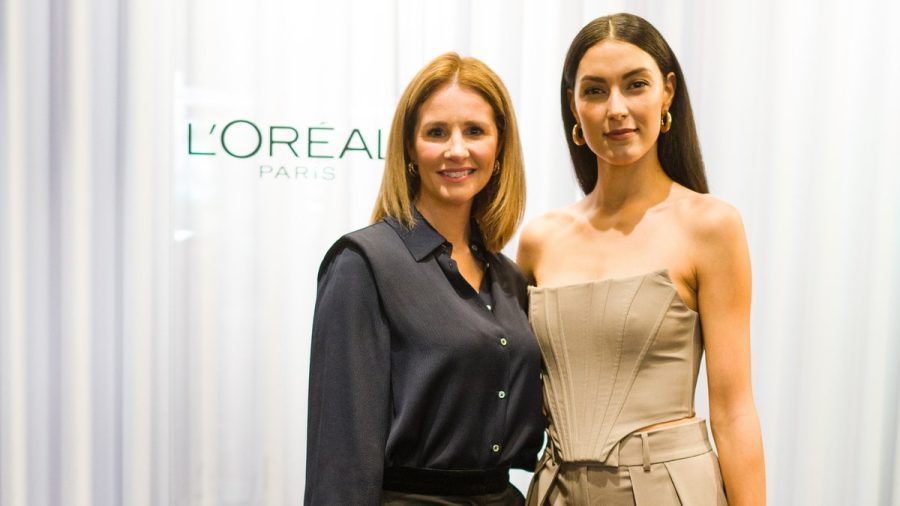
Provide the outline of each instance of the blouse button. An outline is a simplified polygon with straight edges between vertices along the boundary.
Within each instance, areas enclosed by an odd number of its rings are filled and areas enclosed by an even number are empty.
[[[494,444],[492,447],[493,454],[494,453],[499,453],[501,449],[501,446],[498,444]]]
[[[505,337],[501,337],[503,338],[500,338],[500,342],[501,346],[507,346],[508,342],[506,338]]]
[[[478,250],[478,249],[477,245],[473,244],[471,246],[471,250],[477,252]]]
[[[489,304],[487,304],[486,307],[490,312],[492,310],[492,306]]]
[[[501,390],[501,391],[498,392],[498,396],[500,399],[504,399],[506,396],[506,392]]]

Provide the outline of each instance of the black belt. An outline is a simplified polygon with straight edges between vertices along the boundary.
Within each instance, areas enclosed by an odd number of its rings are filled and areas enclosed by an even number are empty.
[[[435,495],[477,495],[503,492],[509,486],[509,468],[480,470],[447,470],[401,467],[391,467],[384,470],[383,489],[389,491]]]

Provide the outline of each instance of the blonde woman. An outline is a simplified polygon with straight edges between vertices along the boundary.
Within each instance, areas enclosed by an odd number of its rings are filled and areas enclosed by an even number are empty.
[[[540,352],[525,315],[526,282],[512,262],[500,253],[520,222],[524,204],[524,175],[516,122],[507,91],[495,73],[478,60],[447,53],[427,64],[407,87],[397,107],[389,137],[385,171],[371,226],[344,236],[328,251],[321,265],[312,339],[309,405],[306,504],[328,505],[405,504],[523,504],[524,497],[509,483],[509,468],[534,469],[545,423],[541,413]]]

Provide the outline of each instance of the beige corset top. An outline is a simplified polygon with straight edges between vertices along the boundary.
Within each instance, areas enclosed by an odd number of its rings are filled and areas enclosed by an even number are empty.
[[[642,275],[608,279],[558,287],[530,287],[529,318],[539,342],[544,362],[543,381],[545,407],[550,420],[548,431],[557,459],[570,462],[586,461],[617,465],[617,453],[611,451],[624,436],[648,425],[693,416],[694,392],[703,348],[698,314],[685,305],[665,269]]]

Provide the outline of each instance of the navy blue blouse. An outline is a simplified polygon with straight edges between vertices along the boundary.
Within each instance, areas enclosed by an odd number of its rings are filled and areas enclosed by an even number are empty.
[[[341,238],[327,253],[321,265],[312,334],[305,504],[379,504],[385,471],[394,468],[458,470],[534,469],[546,423],[541,411],[541,353],[526,316],[527,283],[509,258],[486,250],[474,226],[470,248],[487,268],[478,293],[464,280],[451,257],[452,246],[416,212],[416,225],[409,230],[391,217]]]

